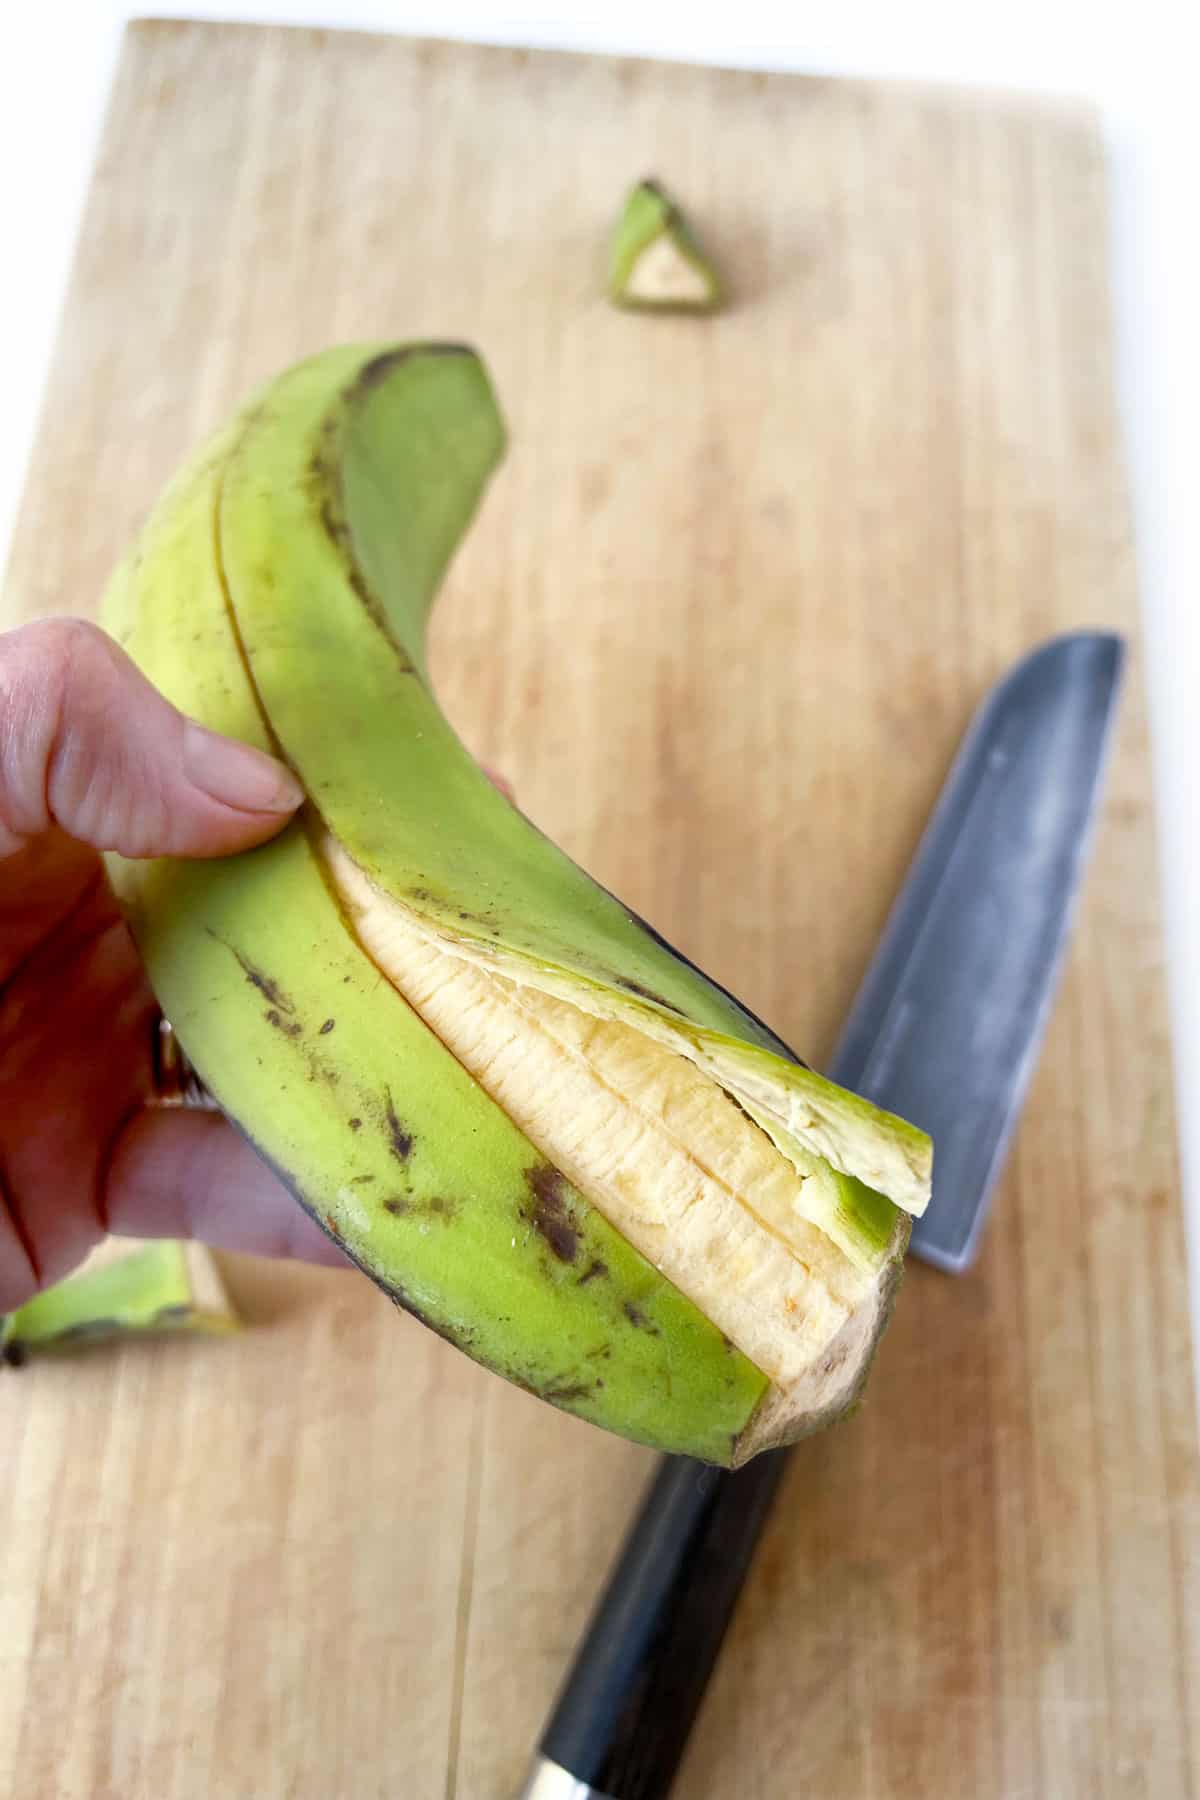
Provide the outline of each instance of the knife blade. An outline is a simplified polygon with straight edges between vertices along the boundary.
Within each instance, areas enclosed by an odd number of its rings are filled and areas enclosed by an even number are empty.
[[[1076,632],[1050,640],[1022,660],[985,698],[968,730],[845,1024],[829,1074],[931,1132],[935,1146],[933,1194],[927,1213],[914,1227],[911,1251],[950,1273],[965,1270],[977,1251],[986,1211],[1025,1096],[1055,989],[1094,823],[1124,662],[1123,640],[1103,632]],[[520,1800],[666,1800],[773,1498],[793,1450],[766,1453],[734,1474],[672,1456],[661,1460],[555,1703]]]
[[[961,1273],[974,1259],[991,1195],[1032,1074],[1057,982],[1096,810],[1123,663],[1122,641],[1105,633],[1075,633],[1052,640],[1029,655],[987,696],[969,728],[838,1042],[834,1077],[926,1130],[935,1143],[936,1169],[932,1203],[914,1224],[909,1251],[944,1270]]]

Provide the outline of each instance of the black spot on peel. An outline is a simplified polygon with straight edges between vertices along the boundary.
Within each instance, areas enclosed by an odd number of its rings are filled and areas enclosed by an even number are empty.
[[[395,1111],[390,1091],[385,1090],[385,1105],[384,1112],[386,1132],[391,1153],[400,1163],[406,1163],[412,1151],[414,1143],[413,1133],[406,1130]]]
[[[427,1316],[409,1297],[399,1285],[380,1276],[377,1270],[371,1269],[343,1238],[334,1217],[309,1205],[302,1194],[296,1189],[290,1176],[248,1133],[241,1132],[285,1186],[291,1187],[295,1197],[314,1221],[337,1245],[347,1260],[361,1270],[396,1306],[412,1315],[418,1322],[455,1347],[470,1355],[476,1334],[471,1328],[443,1326]],[[362,1124],[360,1120],[351,1122],[357,1127]],[[241,1130],[234,1119],[234,1129]]]
[[[356,1176],[350,1178],[349,1185],[366,1185],[374,1182],[375,1176],[369,1173]]]
[[[622,1309],[625,1316],[636,1329],[645,1330],[654,1335],[658,1335],[658,1328],[652,1324],[643,1312],[631,1301],[626,1300],[622,1305]]]
[[[601,1260],[593,1258],[585,1271],[579,1278],[579,1286],[585,1285],[595,1279],[602,1278],[608,1274],[607,1264]]]
[[[358,1132],[362,1126],[362,1119],[358,1117],[352,1117],[348,1122],[348,1128],[353,1132]]]
[[[394,1216],[406,1216],[411,1210],[411,1203],[407,1198],[394,1196],[384,1200],[383,1205],[385,1210]]]
[[[14,1338],[0,1348],[0,1363],[11,1368],[20,1368],[26,1365],[29,1359],[29,1354],[26,1344]]]
[[[560,1261],[573,1263],[578,1253],[578,1230],[571,1216],[565,1197],[566,1183],[561,1173],[550,1164],[535,1164],[525,1172],[525,1178],[532,1197],[532,1206],[526,1215]]]
[[[270,1025],[288,1037],[295,1038],[301,1035],[303,1028],[298,1021],[284,1017],[277,1008],[272,1007],[265,1010],[263,1015]]]
[[[335,1027],[335,1020],[332,1018],[328,1018],[322,1024],[319,1029],[320,1035],[326,1035],[332,1031]]]

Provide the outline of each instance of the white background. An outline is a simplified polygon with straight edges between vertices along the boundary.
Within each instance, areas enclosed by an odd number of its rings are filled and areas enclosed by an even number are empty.
[[[1169,18],[1186,10],[1180,2],[1105,7],[1104,0],[1009,0],[1006,6],[947,5],[936,0],[841,0],[833,6],[769,5],[746,0],[722,8],[614,0],[596,11],[562,3],[520,13],[483,0],[447,0],[441,5],[366,0],[343,11],[334,4],[213,5],[194,0],[158,13],[368,27],[523,44],[612,50],[756,66],[1002,85],[1093,97],[1101,106],[1111,151],[1114,211],[1113,271],[1118,321],[1118,374],[1135,500],[1165,883],[1169,966],[1189,1221],[1194,1316],[1200,1321],[1200,859],[1200,711],[1193,697],[1200,668],[1200,569],[1194,405],[1200,397],[1200,284],[1196,249],[1200,158],[1191,120],[1197,103],[1191,60]],[[0,29],[0,224],[5,404],[0,416],[0,558],[6,551],[81,208],[127,6],[101,0],[9,0]]]

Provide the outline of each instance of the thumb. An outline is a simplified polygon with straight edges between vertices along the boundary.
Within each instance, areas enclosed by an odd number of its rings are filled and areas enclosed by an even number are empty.
[[[187,718],[162,697],[111,639],[95,626],[76,618],[45,619],[0,635],[0,855],[9,854],[55,825],[88,846],[129,856],[217,856],[248,847],[274,834],[304,798],[298,782],[281,763],[259,750],[215,734]]]

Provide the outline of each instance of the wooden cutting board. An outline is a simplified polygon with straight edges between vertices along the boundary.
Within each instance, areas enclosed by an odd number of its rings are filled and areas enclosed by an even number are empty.
[[[1014,656],[1063,626],[1134,626],[1134,564],[1111,381],[1104,164],[1094,120],[1080,109],[940,92],[297,31],[142,23],[126,37],[12,561],[8,617],[93,608],[109,567],[184,450],[262,376],[334,339],[437,334],[475,341],[489,357],[512,430],[511,455],[455,568],[438,618],[435,669],[451,715],[546,830],[803,1050],[827,1053],[972,707]],[[797,1454],[680,1781],[684,1800],[778,1800],[778,1796],[1184,1796],[1200,1785],[1200,1500],[1144,713],[1135,672],[1066,980],[979,1267],[958,1282],[913,1266],[862,1413]],[[390,1307],[360,1278],[229,1260],[230,1281],[255,1328],[237,1340],[100,1351],[0,1381],[0,1790],[33,1797],[502,1798],[512,1791],[652,1459],[489,1378]],[[726,266],[738,303],[713,322],[621,316],[600,297],[601,246],[627,182],[651,170],[678,187]]]

